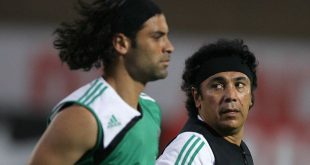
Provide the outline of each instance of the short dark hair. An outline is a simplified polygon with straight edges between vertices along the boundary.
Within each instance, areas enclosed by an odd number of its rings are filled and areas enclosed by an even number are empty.
[[[115,51],[112,41],[114,35],[125,30],[124,34],[131,39],[134,46],[135,42],[136,33],[143,27],[140,23],[138,28],[128,28],[128,26],[124,27],[129,21],[120,16],[120,11],[124,11],[123,8],[125,4],[132,3],[130,4],[137,3],[136,1],[128,0],[96,0],[91,3],[83,2],[83,0],[79,0],[79,2],[76,9],[80,17],[72,23],[62,23],[60,27],[55,30],[56,38],[54,42],[55,49],[59,49],[59,56],[62,62],[67,63],[72,70],[82,69],[87,71],[94,67],[98,68],[104,66],[105,73],[113,65],[116,58]],[[127,11],[133,9],[126,6]],[[155,12],[161,12],[160,10]],[[135,4],[131,6],[136,6]]]
[[[197,117],[198,113],[192,93],[192,87],[196,88],[200,93],[200,85],[196,82],[199,70],[199,66],[203,65],[205,62],[215,58],[224,57],[236,56],[242,59],[242,60],[249,68],[252,73],[253,77],[251,84],[252,106],[254,103],[254,91],[257,87],[257,83],[256,68],[258,64],[256,58],[252,52],[250,52],[248,46],[244,44],[243,40],[239,39],[229,40],[225,39],[221,39],[217,41],[217,42],[202,46],[201,48],[185,61],[185,68],[182,77],[183,81],[181,87],[181,88],[185,93],[187,98],[186,103],[186,108],[190,117]]]

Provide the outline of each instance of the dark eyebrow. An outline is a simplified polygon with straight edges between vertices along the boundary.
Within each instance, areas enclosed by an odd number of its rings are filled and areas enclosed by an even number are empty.
[[[226,80],[222,77],[215,77],[211,79],[210,82],[218,81],[219,82],[224,82]]]
[[[167,33],[160,31],[155,31],[150,34],[155,35],[163,36]]]
[[[248,79],[244,76],[242,76],[234,78],[235,81],[244,81]]]
[[[213,81],[220,82],[224,82],[227,80],[223,77],[218,76],[220,77],[215,77],[210,80],[210,82],[215,82]],[[244,76],[240,76],[232,79],[235,81],[245,81],[248,79]]]

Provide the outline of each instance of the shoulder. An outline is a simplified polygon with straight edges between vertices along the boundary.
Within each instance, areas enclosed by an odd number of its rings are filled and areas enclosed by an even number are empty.
[[[156,103],[157,104],[156,100],[145,93],[142,92],[139,96],[140,100],[144,102],[149,102]]]
[[[98,128],[96,119],[92,113],[84,107],[77,105],[72,105],[70,106],[65,108],[56,114],[55,116],[49,125],[50,129],[53,129],[59,131],[61,131],[56,133],[62,136],[67,136],[63,138],[70,138],[74,144],[75,141],[78,144],[85,144],[85,147],[90,148],[95,144],[97,136],[97,130]]]
[[[160,107],[156,100],[151,97],[148,95],[144,93],[141,93],[139,97],[139,103],[144,112],[145,113],[149,114],[151,116],[159,123],[161,122],[161,114]]]
[[[72,164],[78,160],[83,154],[95,146],[97,138],[97,127],[96,122],[93,116],[85,108],[78,106],[73,105],[64,109],[57,114],[56,114],[40,139],[35,148],[32,155],[31,162],[38,164],[46,164],[48,161],[48,164],[58,164],[66,162],[68,164]]]
[[[156,100],[151,97],[148,95],[144,93],[141,93],[139,97],[139,103],[142,107],[144,109],[151,112],[152,113],[160,113],[160,107]]]
[[[183,132],[176,137],[166,148],[163,153],[158,159],[156,163],[160,165],[177,164],[181,163],[182,164],[193,164],[198,165],[203,164],[210,165],[214,163],[214,156],[212,151],[208,143],[204,137],[200,134],[195,132]]]
[[[57,104],[53,108],[53,112],[56,112],[69,104],[74,103],[78,103],[78,104],[87,106],[89,105],[105,91],[108,87],[107,83],[101,78],[98,78],[86,84],[75,90],[71,93],[68,95]]]

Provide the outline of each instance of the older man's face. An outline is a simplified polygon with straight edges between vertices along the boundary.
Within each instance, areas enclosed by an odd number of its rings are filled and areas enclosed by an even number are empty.
[[[208,78],[201,83],[200,88],[200,94],[195,97],[196,106],[199,110],[199,114],[203,119],[203,120],[220,134],[225,135],[234,134],[241,131],[246,120],[249,112],[249,108],[252,104],[251,99],[251,83],[248,77],[244,74],[240,72],[230,71],[226,72],[221,72],[214,75]]]

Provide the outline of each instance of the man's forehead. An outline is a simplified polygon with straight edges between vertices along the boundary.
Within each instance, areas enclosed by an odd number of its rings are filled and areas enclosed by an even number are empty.
[[[219,80],[249,80],[248,76],[245,74],[241,72],[235,71],[229,71],[225,72],[220,72],[213,75],[206,79],[206,80],[210,81]]]
[[[145,22],[144,23],[140,31],[147,29],[149,30],[156,31],[160,31],[167,32],[168,30],[168,26],[164,15],[162,14],[157,14],[152,17],[151,17]]]

